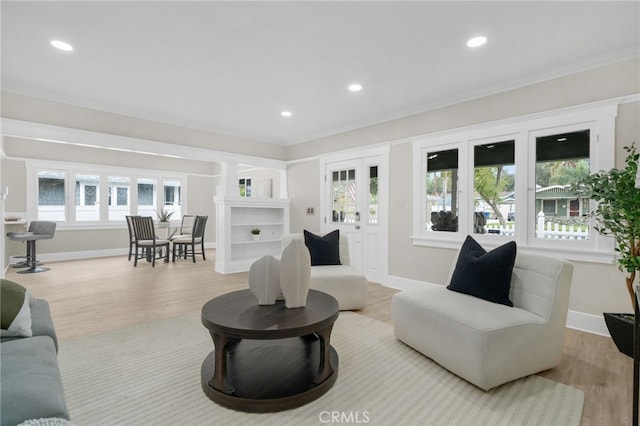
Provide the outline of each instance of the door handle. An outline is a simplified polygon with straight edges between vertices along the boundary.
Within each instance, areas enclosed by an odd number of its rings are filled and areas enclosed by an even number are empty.
[[[360,229],[360,225],[355,225],[355,229],[358,230]]]

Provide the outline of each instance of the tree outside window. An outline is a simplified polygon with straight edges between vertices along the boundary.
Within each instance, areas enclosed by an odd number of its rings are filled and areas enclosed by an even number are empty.
[[[508,141],[488,143],[474,147],[474,189],[476,196],[474,216],[474,233],[482,233],[499,234],[502,232],[491,232],[494,224],[500,229],[504,229],[507,224],[508,214],[515,202],[515,140]]]
[[[426,229],[432,231],[457,232],[458,228],[458,203],[457,196],[458,174],[458,149],[454,149],[427,153],[426,196]]]

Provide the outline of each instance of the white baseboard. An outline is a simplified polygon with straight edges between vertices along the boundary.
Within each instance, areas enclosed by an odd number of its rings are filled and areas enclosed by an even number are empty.
[[[569,309],[567,319],[567,327],[570,328],[595,334],[610,337],[603,315],[597,315],[570,310]]]
[[[567,321],[566,327],[577,330],[608,337],[610,336],[605,323],[603,316],[580,312],[578,311],[568,310]],[[423,288],[426,286],[440,285],[396,276],[388,276],[384,284],[385,286],[403,291]]]
[[[60,252],[52,253],[37,253],[37,259],[42,262],[53,261],[58,261],[77,260],[102,257],[119,256],[126,256],[128,253],[128,248],[120,248],[116,249],[95,250],[85,251]],[[216,242],[205,243],[205,249],[216,248]]]

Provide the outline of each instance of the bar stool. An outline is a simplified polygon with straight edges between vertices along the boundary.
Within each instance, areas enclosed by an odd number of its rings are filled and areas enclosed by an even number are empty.
[[[27,243],[26,255],[22,256],[15,256],[18,258],[22,258],[26,259],[10,266],[14,268],[20,268],[29,267],[31,263],[30,262],[30,257],[29,246]],[[12,240],[17,241],[21,241],[11,237],[22,234],[23,235],[29,233],[33,233],[33,229],[35,221],[30,222],[29,227],[27,231],[17,232],[8,232],[7,237]]]
[[[23,241],[27,243],[27,260],[29,263],[28,268],[17,272],[18,274],[44,272],[50,269],[39,266],[36,257],[36,241],[44,239],[52,239],[55,233],[56,223],[48,221],[33,221],[30,225],[29,232],[19,233],[8,233],[7,235],[11,240],[18,241]]]

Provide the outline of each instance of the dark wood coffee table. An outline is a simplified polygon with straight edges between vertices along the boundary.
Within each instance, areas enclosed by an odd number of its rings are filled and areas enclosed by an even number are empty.
[[[253,294],[248,289],[225,294],[208,301],[202,308],[202,322],[211,334],[215,349],[204,360],[201,370],[201,384],[204,392],[214,402],[232,409],[251,412],[274,412],[297,407],[317,399],[332,387],[338,377],[338,355],[329,342],[333,325],[339,314],[338,302],[326,293],[310,290],[305,308],[285,308],[284,301],[278,301],[275,305],[259,306]]]

